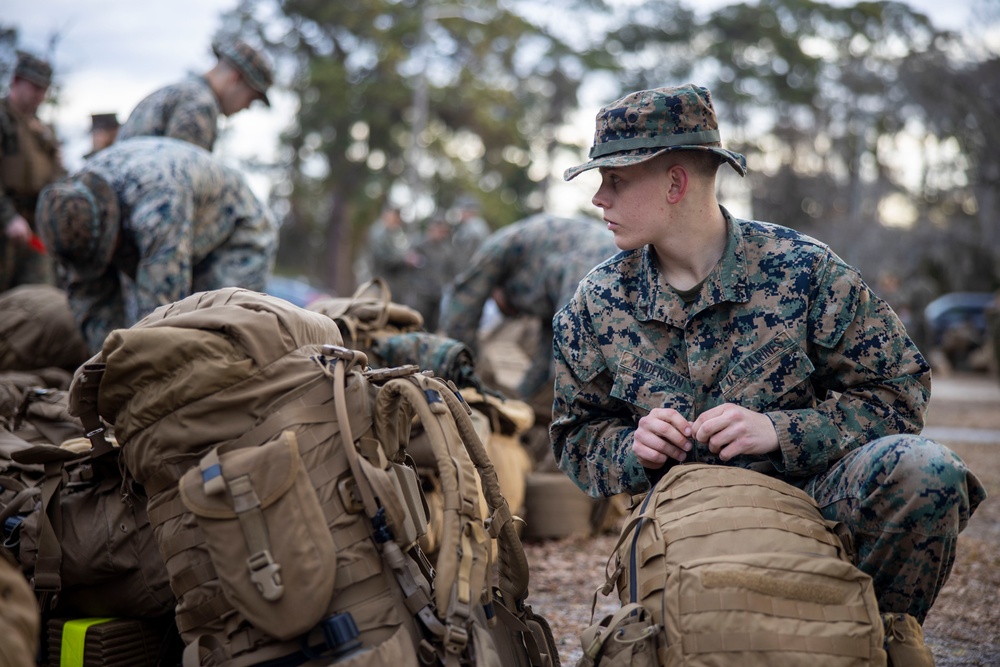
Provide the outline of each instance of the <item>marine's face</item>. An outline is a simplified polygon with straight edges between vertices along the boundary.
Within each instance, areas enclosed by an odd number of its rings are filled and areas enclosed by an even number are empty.
[[[220,100],[223,113],[227,116],[230,116],[249,107],[256,100],[260,98],[259,93],[243,81],[242,77],[236,76],[223,93]]]
[[[33,116],[45,98],[48,88],[40,86],[31,81],[19,77],[15,77],[10,85],[8,97],[19,113],[29,116]]]
[[[603,209],[605,222],[614,235],[616,245],[623,250],[636,249],[655,242],[663,235],[668,209],[666,202],[667,181],[661,159],[654,159],[626,167],[600,169],[602,182],[592,201],[595,206]]]

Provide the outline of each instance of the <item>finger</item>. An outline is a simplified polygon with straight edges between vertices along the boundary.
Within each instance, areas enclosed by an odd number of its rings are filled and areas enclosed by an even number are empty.
[[[667,423],[674,427],[677,431],[687,436],[691,436],[691,424],[682,414],[671,408],[656,408],[649,413],[648,417]]]

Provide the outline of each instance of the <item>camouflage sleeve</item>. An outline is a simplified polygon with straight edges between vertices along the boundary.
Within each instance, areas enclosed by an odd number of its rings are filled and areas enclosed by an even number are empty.
[[[95,354],[100,351],[107,336],[112,330],[128,326],[125,303],[116,271],[113,269],[104,275],[96,279],[82,281],[71,276],[66,290],[69,303],[74,317],[91,353]]]
[[[128,223],[138,243],[140,257],[135,280],[137,316],[143,318],[158,307],[178,300],[191,294],[193,281],[193,254],[192,237],[194,206],[191,193],[179,194],[173,190],[160,190],[134,208]]]
[[[519,383],[518,390],[520,397],[529,398],[533,396],[545,385],[552,382],[554,371],[554,361],[552,343],[552,334],[551,323],[543,322],[532,359],[532,363]]]
[[[631,414],[617,406],[612,396],[613,377],[599,350],[579,292],[566,307],[558,312],[553,321],[553,348],[555,375],[555,395],[550,435],[554,456],[560,468],[583,490],[593,497],[611,496],[621,492],[638,493],[648,489],[649,484],[642,466],[632,452],[631,443],[638,422]]]
[[[217,289],[225,287],[242,287],[257,291],[263,291],[268,277],[272,271],[277,244],[277,227],[272,216],[264,207],[258,205],[253,207],[237,220],[233,233],[224,243],[209,254],[198,266],[197,289]]]
[[[474,255],[469,266],[455,280],[451,286],[451,296],[441,317],[441,329],[446,336],[463,342],[473,350],[477,350],[477,334],[485,303],[490,297],[493,288],[499,286],[504,274],[504,246],[498,243],[487,241]]]
[[[809,314],[809,357],[815,367],[810,380],[829,396],[814,409],[768,412],[779,438],[780,458],[771,458],[780,471],[789,476],[807,476],[825,471],[832,463],[858,447],[879,437],[900,433],[919,433],[923,426],[923,414],[930,395],[930,368],[889,306],[873,294],[855,270],[835,259],[829,261],[816,286]]]
[[[181,103],[175,108],[169,119],[164,132],[164,136],[186,141],[212,152],[217,135],[217,118],[218,110],[211,105],[197,100],[189,100]]]

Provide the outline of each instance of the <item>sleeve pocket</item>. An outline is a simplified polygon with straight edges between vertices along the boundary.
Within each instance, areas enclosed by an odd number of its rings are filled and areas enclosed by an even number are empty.
[[[807,355],[785,331],[782,331],[745,357],[719,382],[726,401],[760,412],[775,409],[795,409],[812,407],[816,395],[809,380],[815,369]]]

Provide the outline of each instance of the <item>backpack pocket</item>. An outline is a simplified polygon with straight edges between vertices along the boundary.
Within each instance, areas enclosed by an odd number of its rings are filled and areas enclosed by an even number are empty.
[[[213,450],[181,478],[179,485],[183,505],[194,514],[201,530],[223,591],[229,603],[259,629],[279,639],[290,639],[306,632],[316,625],[326,613],[335,588],[336,548],[316,493],[302,464],[294,432],[286,431],[264,445],[227,451]]]
[[[667,657],[666,664],[672,667],[708,667],[720,664],[769,667],[810,664],[814,667],[851,667],[885,665],[886,657],[882,648],[883,632],[870,577],[839,558],[803,553],[755,553],[695,559],[669,568],[662,599]]]
[[[581,641],[584,652],[576,667],[656,667],[661,664],[658,654],[658,645],[661,628],[654,623],[648,611],[638,603],[631,603],[624,606],[613,614],[606,615],[599,623],[590,626],[581,633]]]

